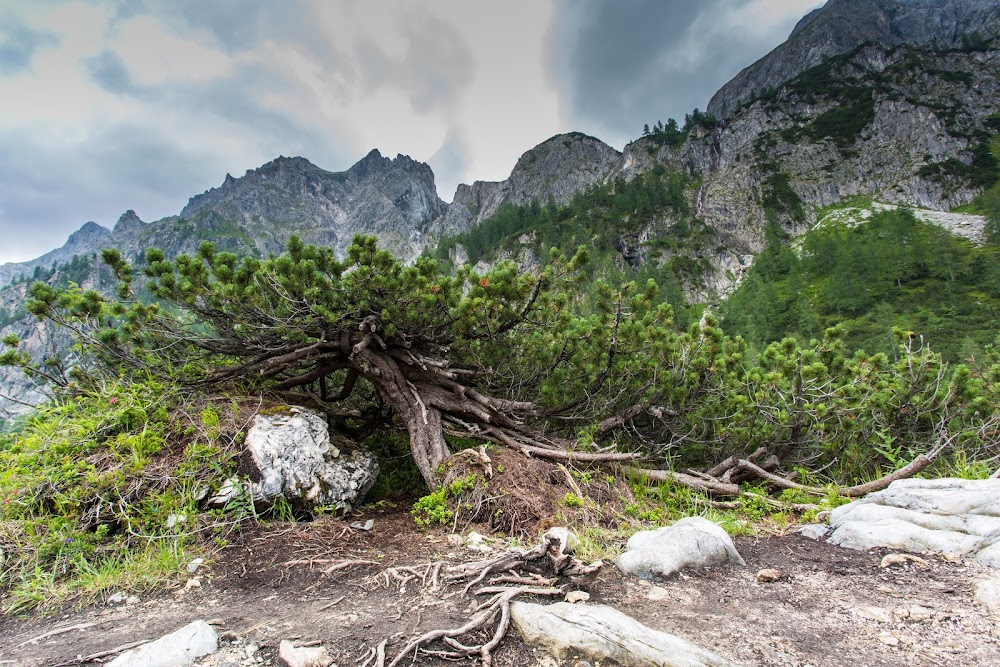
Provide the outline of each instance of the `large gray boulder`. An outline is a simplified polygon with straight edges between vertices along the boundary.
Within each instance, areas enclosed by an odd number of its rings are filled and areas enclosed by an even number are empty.
[[[832,510],[830,521],[831,534],[827,541],[840,546],[860,550],[882,547],[918,553],[944,553],[967,556],[987,565],[1000,566],[1000,480],[970,480],[944,478],[931,480],[909,479],[894,481],[888,488]]]
[[[736,663],[676,636],[646,627],[634,619],[611,607],[600,605],[575,604],[567,602],[545,605],[514,601],[511,605],[511,619],[526,643],[543,648],[561,660],[574,655],[597,661],[611,661],[624,667],[734,667]]]
[[[736,549],[729,535],[718,525],[701,517],[686,517],[669,526],[649,531],[641,531],[634,534],[627,543],[627,551],[615,559],[616,566],[625,573],[644,579],[666,578],[686,568],[702,568],[731,563],[745,566],[745,562]]]
[[[200,657],[213,653],[218,648],[218,637],[213,628],[204,621],[198,620],[154,641],[147,643],[123,653],[109,663],[107,667],[181,667]]]
[[[315,412],[301,407],[284,407],[279,410],[258,414],[246,437],[246,447],[259,473],[259,480],[251,484],[249,490],[256,504],[269,504],[282,495],[293,504],[300,506],[332,506],[345,510],[360,501],[373,485],[379,472],[378,462],[374,455],[360,448],[350,452],[342,452],[331,443],[326,418]],[[209,506],[223,506],[247,490],[236,480],[229,480],[209,502]]]

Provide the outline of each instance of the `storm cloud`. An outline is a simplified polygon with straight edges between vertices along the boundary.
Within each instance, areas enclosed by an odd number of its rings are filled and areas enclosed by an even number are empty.
[[[714,92],[741,70],[781,43],[804,13],[823,3],[813,0],[585,0],[561,0],[554,25],[549,64],[553,79],[561,90],[566,121],[618,145],[638,136],[643,126],[672,117],[679,120],[695,108],[704,109]]]
[[[559,132],[580,130],[620,147],[648,124],[704,105],[713,91],[740,68],[779,43],[802,14],[817,3],[804,0],[608,1],[472,3],[465,0],[289,0],[280,3],[269,0],[0,0],[0,194],[0,262],[28,259],[49,251],[89,219],[109,227],[129,207],[147,221],[178,213],[189,197],[279,156],[303,156],[326,170],[345,170],[375,147],[386,155],[405,154],[432,165],[440,195],[448,201],[461,181],[505,179],[522,153]]]

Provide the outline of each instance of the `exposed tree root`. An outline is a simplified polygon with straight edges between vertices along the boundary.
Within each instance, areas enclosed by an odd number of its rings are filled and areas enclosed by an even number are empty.
[[[563,597],[568,590],[584,587],[590,584],[604,565],[601,561],[585,564],[572,556],[571,534],[567,528],[557,527],[546,532],[539,544],[528,550],[512,549],[490,559],[453,565],[434,563],[392,568],[378,575],[377,581],[388,588],[394,581],[402,589],[410,582],[419,580],[421,585],[434,590],[441,579],[450,584],[465,583],[461,595],[491,596],[475,607],[473,617],[462,626],[429,631],[409,641],[387,665],[393,667],[412,657],[414,661],[420,653],[451,659],[457,659],[478,656],[484,666],[492,666],[492,655],[510,627],[510,602],[521,595]],[[371,650],[363,666],[385,667],[386,640]],[[486,641],[470,642],[465,638],[477,631],[489,628],[495,621]],[[450,650],[440,650],[429,647],[436,642],[444,644]],[[482,585],[492,574],[498,574]]]

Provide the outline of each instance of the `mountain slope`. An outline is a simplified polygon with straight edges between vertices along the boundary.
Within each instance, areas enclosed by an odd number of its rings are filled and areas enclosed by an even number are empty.
[[[792,32],[788,40],[742,71],[715,94],[708,105],[708,112],[720,118],[727,118],[738,108],[764,92],[782,85],[808,69],[820,64],[829,58],[849,52],[867,43],[884,46],[909,45],[938,48],[958,48],[971,41],[1000,34],[1000,9],[995,0],[829,0],[822,8],[815,10],[802,19]]]
[[[994,118],[1000,109],[1000,49],[940,51],[913,48],[865,46],[819,65],[734,113],[722,128],[693,131],[681,148],[659,148],[658,159],[683,165],[704,177],[695,199],[696,215],[725,235],[731,250],[757,253],[763,248],[765,224],[770,217],[780,221],[788,234],[798,235],[816,221],[816,210],[860,195],[886,202],[945,211],[969,203],[997,178],[996,160],[991,155],[990,144],[998,126]],[[625,151],[638,154],[648,148],[648,140]]]
[[[558,205],[568,204],[576,194],[606,181],[619,162],[622,154],[598,139],[581,133],[569,133],[555,136],[527,151],[521,156],[507,179],[499,182],[476,181],[471,186],[463,184],[458,187],[453,202],[444,218],[435,224],[438,236],[460,234],[493,215],[503,204],[524,205],[537,201],[543,205],[551,201]]]
[[[14,263],[5,263],[0,266],[0,286],[6,285],[18,278],[31,275],[35,269],[50,269],[54,266],[68,262],[75,256],[92,254],[101,248],[108,240],[111,234],[110,230],[92,221],[86,223],[78,230],[72,233],[64,245],[29,261]]]

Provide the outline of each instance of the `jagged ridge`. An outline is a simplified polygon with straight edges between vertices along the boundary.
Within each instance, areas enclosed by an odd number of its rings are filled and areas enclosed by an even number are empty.
[[[890,46],[903,44],[939,48],[955,48],[972,38],[994,37],[1000,33],[1000,8],[995,0],[830,0],[821,8],[813,11],[798,23],[787,41],[742,71],[715,94],[708,105],[708,112],[725,119],[736,109],[767,90],[775,88],[831,57],[849,52],[866,43]]]

